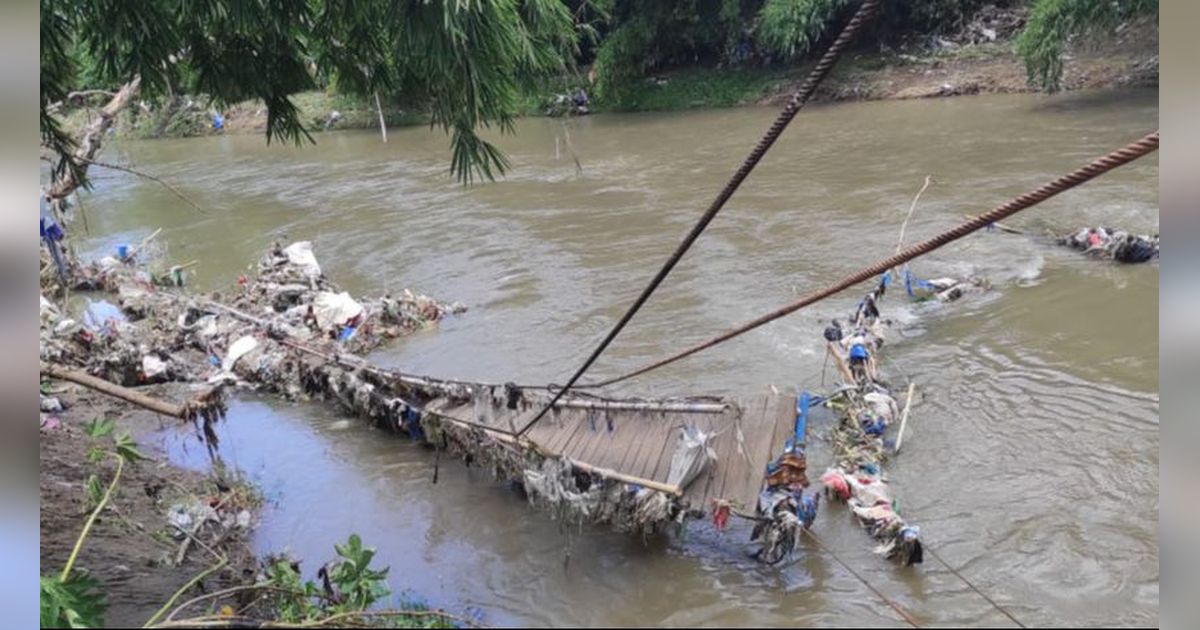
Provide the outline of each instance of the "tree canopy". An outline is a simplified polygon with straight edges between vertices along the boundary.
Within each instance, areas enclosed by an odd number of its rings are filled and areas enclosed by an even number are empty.
[[[561,73],[573,62],[579,37],[569,8],[559,0],[234,0],[41,0],[41,81],[40,122],[43,144],[61,156],[57,169],[76,167],[71,158],[72,141],[51,112],[52,104],[63,101],[74,89],[118,86],[139,77],[141,93],[151,98],[183,92],[208,95],[219,105],[260,98],[267,108],[266,139],[293,142],[311,141],[289,96],[316,87],[319,79],[334,81],[339,89],[351,94],[398,93],[428,104],[432,124],[450,134],[452,172],[463,181],[492,177],[508,166],[503,154],[477,134],[491,125],[508,132],[516,115],[520,88],[540,76]],[[82,85],[84,76],[99,85]]]

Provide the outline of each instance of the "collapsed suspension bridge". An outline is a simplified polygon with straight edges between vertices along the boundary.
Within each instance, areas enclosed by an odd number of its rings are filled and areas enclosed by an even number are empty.
[[[914,259],[993,224],[1156,150],[1160,140],[1156,131],[939,234],[895,253],[778,309],[648,365],[599,383],[580,380],[662,283],[806,103],[861,27],[878,10],[879,0],[865,1],[728,183],[620,319],[564,385],[489,384],[418,376],[377,367],[356,356],[339,353],[336,345],[316,345],[289,336],[276,321],[213,300],[178,297],[190,310],[224,314],[258,330],[262,337],[293,351],[264,370],[265,358],[240,375],[249,380],[291,382],[308,393],[329,396],[389,427],[420,435],[439,449],[449,449],[525,486],[532,498],[581,517],[642,530],[711,513],[720,528],[731,513],[754,520],[766,561],[781,560],[813,522],[818,496],[802,492],[810,485],[806,475],[807,414],[814,401],[804,394],[780,393],[749,397],[695,397],[672,399],[607,398],[592,392],[684,359],[862,283],[882,279],[859,306],[848,329],[825,330],[844,385],[825,400],[851,419],[843,445],[846,454],[822,479],[831,496],[842,495],[885,548],[910,563],[921,561],[918,534],[886,506],[886,482],[880,469],[882,435],[895,410],[888,409],[890,397],[875,377],[874,354],[879,344],[876,302],[882,298],[892,272]],[[911,625],[918,625],[906,612],[871,587]],[[68,371],[50,370],[58,378],[72,378]],[[988,597],[988,601],[1019,625],[1015,618]]]

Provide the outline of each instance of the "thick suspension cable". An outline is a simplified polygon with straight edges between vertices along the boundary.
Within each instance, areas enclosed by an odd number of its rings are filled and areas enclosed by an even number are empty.
[[[519,436],[537,423],[595,362],[654,292],[749,175],[793,119],[815,92],[817,87],[828,74],[841,54],[854,38],[864,23],[876,14],[880,0],[865,0],[834,42],[821,58],[766,132],[691,230],[635,301],[586,360],[568,381],[528,424],[519,431]]]
[[[1159,132],[1155,131],[1134,142],[1113,151],[1071,172],[1017,197],[989,211],[881,261],[875,263],[823,288],[808,294],[787,305],[669,357],[616,377],[587,385],[591,388],[611,385],[650,372],[712,347],[829,297],[857,284],[877,278],[882,273],[970,234],[1157,150],[1159,145]]]

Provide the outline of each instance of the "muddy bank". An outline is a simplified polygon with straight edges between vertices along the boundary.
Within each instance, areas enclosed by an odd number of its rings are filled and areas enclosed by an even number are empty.
[[[114,435],[128,431],[148,460],[126,465],[116,490],[85,541],[75,565],[95,579],[108,604],[105,623],[111,627],[140,627],[192,578],[217,563],[217,554],[228,558],[228,565],[206,578],[200,587],[211,590],[255,580],[256,560],[250,545],[250,531],[258,504],[251,489],[235,481],[171,465],[151,436],[176,421],[73,385],[55,383],[53,395],[66,407],[60,412],[43,414],[40,442],[40,556],[43,575],[56,574],[64,566],[90,512],[88,478],[94,474],[104,486],[113,478],[117,464],[111,459],[95,464],[87,458],[90,450],[104,441],[90,437],[85,425],[97,417],[115,420]],[[208,549],[190,543],[180,559],[184,538],[172,521],[173,508],[191,509],[199,504],[216,507],[214,512],[242,522],[243,526],[197,534]],[[178,385],[151,388],[161,397],[182,399]]]
[[[982,94],[1038,92],[1038,87],[1028,84],[1024,63],[1012,52],[1010,43],[973,46],[926,56],[892,55],[857,59],[840,70],[823,85],[815,99],[824,101],[895,100]],[[1063,87],[1065,91],[1158,86],[1158,59],[1156,43],[1151,51],[1100,51],[1081,54],[1067,61]],[[787,99],[793,86],[789,85],[759,102],[773,104]]]

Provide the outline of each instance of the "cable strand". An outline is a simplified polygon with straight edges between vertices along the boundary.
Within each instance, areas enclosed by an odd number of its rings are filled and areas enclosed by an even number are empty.
[[[1132,143],[1109,153],[1080,168],[1018,196],[992,210],[968,220],[960,225],[910,247],[904,251],[866,267],[826,287],[808,294],[789,304],[674,355],[619,376],[587,385],[591,387],[605,387],[650,372],[717,345],[838,293],[861,282],[873,279],[882,273],[979,230],[1157,150],[1159,145],[1159,132],[1155,131]]]
[[[821,58],[772,124],[708,208],[634,302],[582,365],[542,410],[517,433],[521,435],[543,418],[547,412],[578,380],[588,370],[645,303],[694,243],[748,176],[813,94],[818,86],[828,74],[843,51],[855,37],[863,24],[875,14],[880,0],[865,0],[834,42]]]

